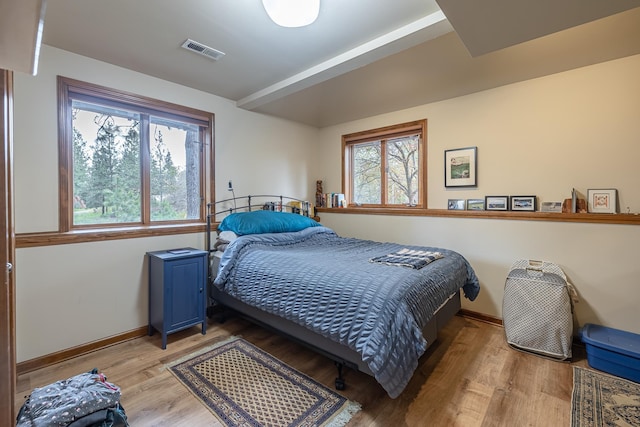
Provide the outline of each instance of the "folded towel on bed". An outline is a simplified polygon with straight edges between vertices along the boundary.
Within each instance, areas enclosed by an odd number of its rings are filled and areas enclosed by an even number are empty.
[[[389,265],[407,267],[415,269],[419,269],[438,259],[443,258],[443,255],[439,252],[416,250],[404,248],[396,252],[386,255],[373,258],[369,260],[371,262]]]

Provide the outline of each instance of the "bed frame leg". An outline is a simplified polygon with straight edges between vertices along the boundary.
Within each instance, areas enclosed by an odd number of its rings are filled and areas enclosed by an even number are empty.
[[[338,390],[344,390],[345,388],[345,382],[343,376],[343,372],[344,364],[339,362],[335,362],[335,364],[338,370],[338,376],[335,380],[335,388]]]
[[[206,316],[211,320],[217,320],[219,324],[220,323],[224,323],[227,319],[226,313],[225,311],[221,306],[217,305],[211,305],[206,308]]]

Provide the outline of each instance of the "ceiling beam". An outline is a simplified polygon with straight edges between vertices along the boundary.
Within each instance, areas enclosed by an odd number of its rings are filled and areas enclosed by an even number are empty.
[[[278,99],[325,81],[376,61],[385,57],[433,39],[451,31],[451,27],[443,13],[438,11],[361,45],[297,74],[258,91],[238,101],[236,105],[241,108],[251,110]]]

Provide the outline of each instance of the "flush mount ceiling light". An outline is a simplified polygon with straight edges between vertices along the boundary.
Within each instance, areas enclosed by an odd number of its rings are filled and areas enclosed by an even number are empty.
[[[320,0],[262,0],[263,5],[269,16],[276,24],[285,27],[300,27],[308,25],[312,23],[317,19],[319,12],[319,4]]]

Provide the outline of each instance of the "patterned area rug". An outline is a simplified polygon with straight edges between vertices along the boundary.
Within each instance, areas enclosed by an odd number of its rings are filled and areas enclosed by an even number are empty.
[[[168,368],[195,396],[199,398],[225,426],[344,426],[360,408],[359,404],[348,400],[242,339],[234,337],[229,340],[190,355],[172,363]]]
[[[572,399],[571,427],[626,426],[640,427],[640,384],[598,372],[574,366],[574,386]]]

